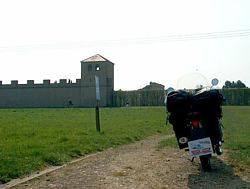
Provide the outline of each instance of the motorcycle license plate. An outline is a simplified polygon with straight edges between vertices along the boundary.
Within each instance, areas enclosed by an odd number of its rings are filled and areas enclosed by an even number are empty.
[[[211,142],[210,137],[208,137],[206,138],[199,139],[197,140],[189,141],[188,144],[189,152],[191,157],[198,157],[203,155],[212,154],[213,150]]]

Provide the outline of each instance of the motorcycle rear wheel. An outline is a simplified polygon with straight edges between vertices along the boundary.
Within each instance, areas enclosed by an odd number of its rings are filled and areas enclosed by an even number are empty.
[[[211,170],[211,162],[210,164],[211,155],[204,155],[199,157],[200,159],[201,165],[203,170],[206,172]]]

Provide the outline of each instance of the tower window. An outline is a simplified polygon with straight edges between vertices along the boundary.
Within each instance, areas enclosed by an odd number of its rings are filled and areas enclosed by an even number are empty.
[[[96,65],[95,69],[96,71],[100,71],[100,66],[98,65]]]
[[[88,71],[92,71],[92,65],[90,63],[88,66]]]

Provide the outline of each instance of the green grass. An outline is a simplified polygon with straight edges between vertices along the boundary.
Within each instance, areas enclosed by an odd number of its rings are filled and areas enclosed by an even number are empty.
[[[250,106],[224,106],[223,109],[223,120],[224,129],[223,127],[224,133],[224,139],[225,143],[223,144],[223,148],[227,150],[230,160],[235,166],[245,167],[250,168]],[[171,147],[178,148],[177,142],[175,137],[171,138],[169,138],[161,142],[159,146],[160,148],[167,147],[165,146]]]
[[[158,146],[158,148],[161,148],[159,149],[167,147],[175,148],[179,148],[177,142],[176,138],[175,137],[174,135],[173,137],[171,137],[161,141]]]
[[[141,108],[103,108],[100,110],[101,124],[101,133],[96,132],[95,127],[95,113],[94,109],[0,109],[0,182],[4,183],[16,178],[24,176],[32,172],[40,170],[47,166],[60,165],[70,160],[87,154],[123,144],[130,143],[135,141],[157,133],[162,133],[169,134],[172,129],[171,125],[165,126],[165,107],[149,107]],[[225,138],[224,148],[228,150],[229,157],[235,165],[243,165],[250,168],[250,107],[226,106],[223,108],[224,140]],[[175,137],[173,137],[161,142],[160,147],[169,146],[178,148]]]
[[[241,165],[246,166],[250,169],[250,106],[225,106],[223,109],[223,116],[224,134],[225,144],[224,142],[225,149],[227,149],[229,153],[229,156],[232,162],[237,165]]]
[[[101,125],[101,133],[96,132],[95,125],[95,113],[94,109],[0,109],[0,182],[4,183],[16,178],[21,177],[35,171],[41,170],[47,166],[56,165],[60,165],[72,159],[94,152],[102,150],[119,145],[133,142],[157,133],[166,133],[165,120],[165,109],[162,107],[154,107],[150,108],[104,108],[100,109]]]

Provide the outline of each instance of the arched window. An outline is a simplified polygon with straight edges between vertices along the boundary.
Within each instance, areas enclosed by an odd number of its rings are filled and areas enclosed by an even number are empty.
[[[95,71],[100,71],[100,67],[101,66],[97,65],[96,64]]]

